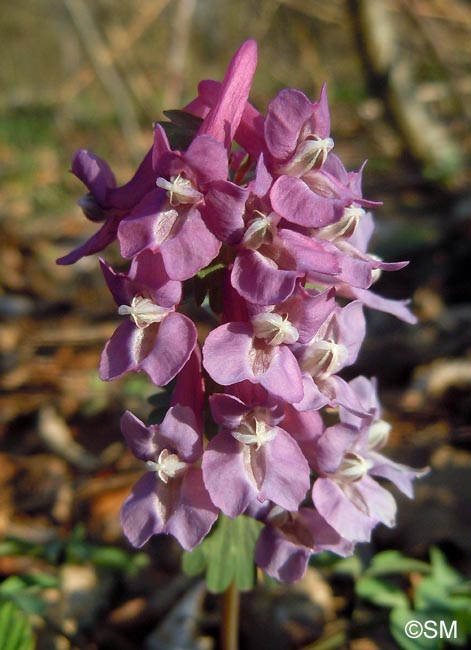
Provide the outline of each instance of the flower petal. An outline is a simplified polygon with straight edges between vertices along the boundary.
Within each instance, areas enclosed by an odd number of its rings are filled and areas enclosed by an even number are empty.
[[[295,150],[301,128],[304,124],[313,114],[313,104],[301,91],[294,89],[282,89],[269,104],[265,124],[265,138],[268,149],[272,157],[281,162],[285,161]]]
[[[228,181],[214,181],[205,196],[205,203],[202,209],[202,215],[205,222],[210,231],[220,240],[232,244],[239,242],[242,237],[244,229],[244,223],[243,216],[248,195],[248,190],[240,187]]]
[[[157,480],[152,473],[148,472],[141,477],[133,487],[132,491],[123,504],[121,511],[121,524],[125,535],[133,546],[140,548],[147,542],[152,535],[164,532],[164,524],[159,513],[159,500],[156,491]]]
[[[173,312],[167,315],[160,324],[158,333],[152,346],[140,363],[140,368],[145,371],[157,386],[165,385],[174,378],[188,360],[196,344],[197,332],[192,320],[182,314]],[[144,332],[150,329],[148,327]]]
[[[231,148],[233,138],[241,120],[246,105],[257,63],[257,45],[255,40],[247,40],[240,47],[233,56],[226,72],[216,104],[211,109],[199,130],[199,134],[208,134],[225,144],[227,151]]]
[[[180,501],[167,522],[166,531],[174,536],[185,550],[190,550],[200,543],[210,530],[218,515],[217,509],[212,502],[203,482],[201,468],[192,467],[186,472],[181,485]]]
[[[204,482],[214,504],[222,510],[228,517],[235,517],[243,513],[248,506],[257,496],[257,489],[255,483],[248,478],[244,462],[244,456],[242,452],[244,445],[240,443],[227,431],[223,431],[214,437],[209,443],[203,454],[202,465]]]
[[[106,206],[106,199],[109,190],[117,185],[113,172],[105,161],[88,150],[83,149],[76,152],[73,158],[72,165],[72,173],[82,181],[102,206]]]
[[[256,456],[263,454],[263,463],[265,467],[264,478],[258,499],[263,500],[270,500],[288,511],[296,511],[304,498],[309,488],[310,480],[309,466],[302,452],[294,439],[283,429],[276,427],[276,437],[264,445],[259,451],[255,452]]]
[[[177,404],[168,410],[163,421],[158,430],[160,443],[164,444],[165,440],[169,442],[171,447],[177,454],[180,460],[189,463],[195,462],[201,456],[202,450],[202,439],[197,430],[197,424],[195,415],[191,408]]]
[[[140,355],[143,345],[143,338],[146,332],[148,337],[155,330],[155,326],[151,325],[145,330],[138,329],[129,319],[120,324],[106,344],[101,355],[99,370],[100,379],[107,381],[115,379],[121,376],[128,371],[135,371],[139,370]]]
[[[209,264],[218,254],[221,244],[208,229],[201,217],[200,212],[196,209],[191,209],[182,220],[180,227],[177,233],[163,242],[160,248],[166,270],[169,277],[176,280],[185,280],[191,278],[200,270]]]
[[[221,326],[212,331],[207,337],[203,349],[203,365],[214,381],[222,385],[230,385],[254,377],[249,362],[249,356],[252,344],[252,327],[246,323],[230,323]]]
[[[231,283],[240,295],[250,302],[261,305],[271,305],[280,303],[293,293],[297,277],[301,274],[296,271],[278,269],[276,265],[257,251],[247,251],[240,252],[236,258],[231,275]]]
[[[267,368],[264,373],[256,377],[256,378],[267,391],[274,395],[283,399],[289,403],[299,402],[303,397],[304,391],[301,371],[297,361],[290,349],[286,345],[282,345],[275,348],[273,355]]]
[[[119,219],[115,218],[109,218],[94,235],[93,235],[83,244],[66,255],[58,259],[56,263],[60,265],[68,265],[74,263],[83,257],[102,251],[105,248],[115,240],[119,224]]]
[[[315,507],[319,513],[340,535],[348,540],[356,542],[369,541],[372,530],[378,522],[376,519],[370,517],[355,506],[346,495],[337,482],[328,478],[321,477],[316,479],[313,486],[312,495]]]
[[[301,179],[288,176],[281,176],[276,180],[270,193],[270,197],[273,209],[285,219],[291,223],[297,224],[306,227],[322,227],[338,221],[342,216],[344,208],[348,205],[349,199],[333,199],[320,196],[311,190]]]
[[[156,443],[154,435],[155,431],[155,427],[148,427],[130,411],[126,411],[121,418],[121,431],[132,453],[140,460],[153,460],[158,451],[158,446]]]

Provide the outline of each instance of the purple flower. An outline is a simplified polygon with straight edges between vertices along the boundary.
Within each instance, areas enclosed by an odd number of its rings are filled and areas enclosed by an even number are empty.
[[[303,373],[304,397],[302,401],[295,406],[300,410],[319,409],[326,405],[335,406],[343,406],[347,409],[351,410],[361,417],[367,417],[368,413],[358,396],[345,381],[335,374],[343,368],[355,362],[365,335],[365,322],[360,301],[355,301],[342,308],[337,306],[335,310],[326,320],[312,339],[305,345],[298,348],[296,352],[300,367]]]
[[[269,169],[278,174],[286,174],[294,176],[300,176],[314,168],[321,168],[333,146],[333,140],[329,137],[330,127],[330,119],[325,86],[323,86],[319,101],[312,103],[301,91],[293,89],[284,89],[270,102],[265,122],[265,138],[268,155]]]
[[[156,187],[125,220],[120,223],[118,236],[123,257],[130,258],[147,249],[160,252],[168,276],[177,280],[187,279],[215,259],[221,244],[204,223],[201,212],[205,194],[213,181],[225,180],[227,175],[227,153],[223,144],[206,135],[197,136],[185,153],[172,151],[161,125],[156,125],[153,158]]]
[[[122,432],[133,454],[145,463],[147,471],[138,481],[124,503],[121,512],[121,521],[124,533],[134,546],[141,547],[152,535],[164,533],[173,535],[185,550],[190,550],[206,536],[217,517],[217,510],[212,503],[204,486],[200,468],[193,466],[202,453],[202,444],[192,409],[178,405],[171,407],[160,426],[152,425],[147,427],[128,410],[121,419]]]
[[[410,300],[398,300],[385,298],[368,289],[352,286],[347,283],[335,284],[339,294],[348,298],[360,300],[367,307],[391,314],[408,323],[413,324],[417,323],[417,317],[413,314],[409,308]],[[355,248],[353,254],[366,253],[369,241],[374,229],[374,223],[372,213],[362,213],[355,227],[348,240],[349,244]],[[407,262],[400,262],[390,265],[382,263],[378,258],[370,257],[372,265],[375,269],[372,276],[372,283],[376,282],[379,278],[382,270],[398,270],[406,266]],[[357,208],[351,210],[358,212]],[[365,254],[364,259],[369,257]],[[345,249],[345,242],[342,247]]]
[[[154,188],[154,180],[151,163],[152,157],[149,151],[131,180],[123,186],[117,188],[114,175],[105,161],[87,150],[79,150],[74,157],[72,165],[72,173],[82,181],[90,192],[83,197],[78,202],[86,217],[92,221],[104,223],[100,230],[91,237],[81,246],[65,256],[57,260],[58,264],[66,265],[74,263],[83,257],[101,251],[115,240],[120,221]]]
[[[284,582],[294,582],[302,578],[306,570],[309,559],[312,554],[324,551],[330,551],[344,557],[353,554],[354,544],[343,538],[312,508],[303,507],[296,513],[284,512],[278,508],[274,508],[266,518],[266,526],[262,531],[256,546],[255,557],[256,564],[269,575]]]
[[[381,522],[390,527],[395,525],[396,504],[392,495],[369,475],[373,463],[358,445],[359,439],[359,430],[340,424],[327,429],[317,444],[317,469],[319,476],[314,483],[312,494],[314,505],[322,517],[344,538],[356,542],[369,540],[373,528]]]
[[[315,506],[328,523],[344,537],[353,541],[369,541],[371,530],[380,522],[392,527],[395,522],[396,505],[392,495],[372,478],[377,476],[392,481],[406,496],[413,497],[413,481],[426,473],[426,469],[418,470],[393,462],[378,452],[386,444],[391,426],[380,419],[368,422],[359,420],[345,409],[340,409],[343,420],[360,424],[361,428],[345,423],[341,423],[327,429],[316,442],[316,465],[314,469],[320,474],[314,484],[312,494]],[[352,389],[358,392],[365,403],[369,405],[374,418],[379,418],[379,407],[373,383],[368,390],[368,380],[358,377],[353,383]]]
[[[119,308],[118,314],[129,317],[117,329],[107,343],[102,353],[100,365],[100,377],[105,380],[112,380],[130,371],[145,371],[153,382],[159,386],[165,385],[178,373],[188,360],[196,344],[197,334],[195,326],[189,318],[175,311],[175,305],[180,301],[181,289],[180,283],[169,279],[164,270],[161,257],[157,254],[147,251],[134,258],[129,274],[116,273],[101,259],[101,266],[108,286]]]
[[[75,155],[71,171],[85,184],[88,193],[78,202],[89,220],[102,223],[101,229],[79,248],[59,260],[63,265],[100,250],[117,238],[122,256],[131,262],[127,273],[118,273],[100,259],[105,280],[124,319],[102,350],[100,377],[109,381],[129,371],[144,371],[159,386],[176,379],[168,411],[161,425],[146,426],[128,411],[122,418],[122,432],[133,453],[147,468],[122,507],[123,530],[132,544],[142,546],[153,534],[172,534],[187,551],[202,541],[217,518],[219,508],[228,517],[252,516],[265,523],[256,548],[256,563],[270,575],[289,583],[302,577],[311,554],[327,550],[343,555],[351,554],[355,542],[368,540],[377,523],[394,524],[396,505],[392,495],[375,478],[388,480],[412,497],[414,479],[425,473],[387,459],[382,453],[391,428],[383,419],[374,381],[360,376],[348,383],[337,374],[356,361],[365,333],[363,305],[389,312],[411,323],[415,320],[405,302],[385,299],[369,290],[382,271],[400,270],[407,262],[386,263],[367,252],[374,224],[368,209],[379,205],[362,197],[362,169],[349,173],[334,153],[325,85],[314,103],[297,89],[284,89],[270,102],[266,118],[247,101],[257,62],[257,43],[249,39],[234,53],[222,82],[207,80],[198,85],[198,96],[183,109],[197,118],[197,132],[185,150],[174,150],[161,125],[155,127],[153,145],[129,183],[119,188],[107,163],[84,149]],[[185,281],[185,297],[193,285],[200,305],[207,294],[214,317],[222,316],[199,350],[194,322],[178,311]],[[323,408],[337,409],[339,422],[326,428]],[[203,413],[208,403],[216,433]],[[207,401],[202,365],[210,377]],[[314,507],[304,507],[310,492]],[[206,422],[210,436],[203,442]]]
[[[303,385],[301,373],[298,363],[290,347],[297,342],[301,344],[308,342],[323,323],[334,307],[334,296],[330,291],[317,294],[310,293],[298,286],[296,292],[280,305],[264,308],[248,305],[248,322],[232,322],[222,325],[209,333],[204,346],[204,365],[209,374],[217,383],[226,386],[246,380],[262,386],[269,392],[291,403],[300,401],[303,396]]]
[[[223,428],[209,443],[203,455],[202,465],[204,481],[212,500],[226,515],[233,517],[242,514],[254,499],[261,501],[270,500],[287,510],[296,511],[309,488],[309,468],[306,460],[294,439],[283,429],[276,425],[282,416],[279,405],[270,398],[260,402],[244,402],[234,395],[214,395],[211,399],[211,408],[214,418]]]
[[[428,473],[428,468],[415,469],[393,461],[378,452],[387,445],[392,425],[382,419],[382,411],[377,392],[377,383],[375,379],[368,379],[360,375],[350,382],[350,386],[359,397],[363,405],[368,408],[372,418],[368,423],[347,410],[339,408],[340,422],[363,430],[356,447],[361,448],[361,453],[372,463],[369,472],[372,476],[376,476],[384,478],[395,484],[398,489],[411,499],[413,495],[413,481]]]
[[[240,250],[234,262],[231,278],[232,284],[241,296],[253,304],[268,305],[277,304],[288,298],[293,292],[298,278],[302,278],[309,272],[318,271],[336,277],[342,273],[342,260],[337,249],[327,242],[314,240],[310,237],[287,228],[279,228],[280,215],[273,211],[270,200],[270,189],[273,180],[267,169],[261,156],[257,165],[256,179],[249,185],[250,194],[246,200],[244,218],[245,230],[240,240]],[[253,282],[254,276],[259,281]]]
[[[233,138],[239,126],[250,90],[257,63],[257,43],[253,40],[246,40],[233,55],[218,93],[217,99],[206,116],[198,134],[207,134],[224,143],[227,150],[231,149]]]
[[[333,295],[326,292],[313,297],[302,288],[298,288],[297,294],[280,305],[267,310],[254,309],[249,322],[233,322],[222,325],[211,332],[206,339],[203,350],[204,366],[213,379],[224,387],[246,380],[261,385],[269,392],[289,402],[299,402],[303,396],[303,383],[298,363],[289,346],[295,342],[307,342],[333,308]]]

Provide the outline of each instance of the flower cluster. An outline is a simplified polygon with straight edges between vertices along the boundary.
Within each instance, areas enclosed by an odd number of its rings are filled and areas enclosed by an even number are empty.
[[[219,514],[254,516],[265,524],[257,544],[255,561],[269,574],[287,582],[301,578],[310,555],[325,549],[344,556],[352,553],[355,542],[367,541],[378,522],[393,526],[396,508],[392,495],[377,479],[387,479],[411,497],[413,480],[420,472],[388,460],[380,451],[387,441],[390,427],[382,418],[374,379],[359,377],[347,383],[338,373],[356,361],[365,333],[364,307],[382,310],[411,323],[416,322],[405,301],[388,300],[370,289],[382,271],[400,270],[407,262],[386,263],[367,251],[374,224],[369,208],[379,205],[362,197],[362,171],[348,172],[333,152],[326,88],[313,103],[300,90],[284,89],[271,101],[264,116],[247,101],[258,57],[255,41],[246,41],[234,55],[222,82],[201,81],[196,99],[173,115],[187,133],[194,126],[186,146],[173,148],[161,123],[154,126],[154,143],[131,180],[119,188],[107,163],[84,149],[75,154],[72,170],[89,191],[79,202],[88,219],[102,223],[100,230],[79,248],[58,261],[65,265],[103,249],[117,238],[123,259],[131,261],[127,273],[116,272],[102,259],[102,271],[123,320],[103,349],[99,376],[109,381],[131,371],[144,371],[155,385],[164,386],[176,378],[170,407],[161,424],[147,426],[129,411],[122,416],[122,433],[135,456],[142,461],[145,472],[122,507],[122,526],[131,543],[140,547],[155,533],[172,534],[185,549],[192,549],[207,535]],[[208,291],[222,296],[217,324],[200,348],[195,323],[182,312],[182,283],[191,288],[195,275]],[[325,409],[337,414],[335,425],[326,426],[322,416]],[[204,433],[210,411],[213,434]]]

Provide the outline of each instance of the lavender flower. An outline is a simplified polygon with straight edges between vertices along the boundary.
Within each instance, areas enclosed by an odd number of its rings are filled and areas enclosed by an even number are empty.
[[[349,173],[335,154],[325,85],[317,101],[311,101],[298,89],[282,89],[270,103],[265,117],[250,104],[249,95],[257,61],[257,44],[249,39],[235,52],[222,82],[207,79],[198,85],[198,96],[183,109],[202,121],[187,149],[176,149],[159,124],[154,129],[154,143],[130,181],[119,188],[107,163],[84,149],[75,154],[72,170],[89,191],[79,202],[87,218],[104,224],[87,242],[57,262],[67,265],[104,248],[117,238],[129,270],[117,273],[102,259],[103,274],[123,321],[105,345],[100,362],[100,377],[108,381],[131,371],[144,371],[158,387],[177,379],[163,423],[147,426],[128,411],[121,420],[123,436],[145,471],[123,505],[121,516],[124,533],[132,544],[142,547],[153,534],[172,534],[187,551],[203,541],[221,512],[230,517],[252,516],[265,523],[254,554],[256,563],[270,575],[289,583],[302,577],[312,553],[328,550],[343,556],[353,553],[355,542],[368,540],[376,524],[395,525],[396,503],[390,491],[375,479],[390,481],[408,496],[412,496],[414,480],[425,473],[394,462],[382,454],[391,428],[383,419],[374,381],[360,376],[347,383],[340,373],[356,361],[366,332],[363,306],[386,311],[410,323],[416,321],[405,301],[394,301],[377,295],[370,290],[382,271],[399,271],[407,262],[384,262],[367,251],[374,224],[370,209],[381,205],[363,198],[361,186],[363,169]],[[187,296],[194,286],[200,303],[212,309],[215,325],[197,345],[197,330],[182,299],[182,281]],[[328,407],[333,423],[327,428],[323,415]]]

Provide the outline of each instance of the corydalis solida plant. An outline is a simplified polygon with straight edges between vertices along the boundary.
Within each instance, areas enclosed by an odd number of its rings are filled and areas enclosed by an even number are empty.
[[[374,225],[369,208],[379,205],[362,197],[362,171],[348,172],[333,151],[326,88],[313,103],[300,90],[283,89],[270,103],[264,116],[247,101],[257,61],[256,42],[247,40],[234,55],[222,82],[201,81],[196,98],[181,111],[168,112],[173,123],[156,123],[153,144],[131,180],[119,188],[107,163],[85,149],[76,153],[71,170],[89,190],[79,203],[88,218],[103,225],[87,242],[58,261],[63,265],[100,251],[117,238],[123,259],[131,261],[127,273],[117,273],[102,259],[103,274],[123,320],[105,346],[100,363],[100,377],[108,381],[131,371],[144,371],[158,387],[176,379],[169,409],[160,425],[146,425],[130,412],[124,413],[120,428],[131,450],[143,464],[143,474],[124,503],[121,516],[124,533],[134,546],[142,546],[153,534],[171,533],[187,551],[200,544],[222,513],[231,519],[244,514],[264,524],[255,549],[256,565],[279,580],[294,581],[302,577],[311,554],[326,550],[345,556],[352,553],[356,542],[367,541],[377,523],[394,526],[396,504],[390,492],[377,479],[387,479],[411,497],[413,481],[421,472],[391,461],[380,452],[387,442],[390,426],[382,420],[375,380],[359,377],[348,383],[337,373],[355,362],[365,335],[364,307],[386,311],[409,323],[416,322],[405,301],[389,300],[370,290],[381,272],[400,270],[407,262],[386,263],[367,252]],[[219,323],[209,334],[200,349],[195,324],[182,311],[182,283],[193,286],[202,303],[205,294]],[[337,423],[327,427],[322,419],[325,408],[337,412]],[[205,428],[208,409],[214,426],[211,436]]]

